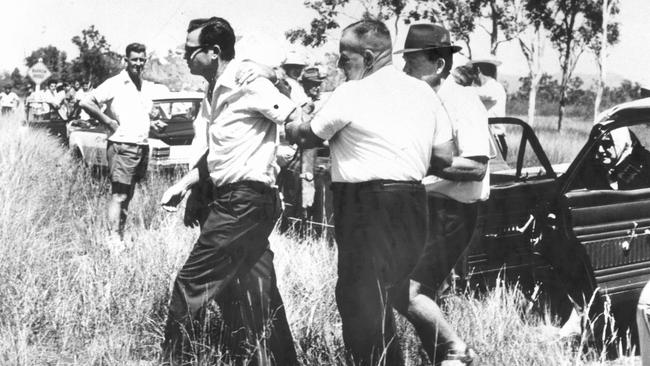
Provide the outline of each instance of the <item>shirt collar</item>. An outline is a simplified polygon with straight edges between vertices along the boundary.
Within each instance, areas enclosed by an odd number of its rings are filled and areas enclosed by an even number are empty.
[[[215,83],[215,90],[220,86],[226,87],[230,89],[234,89],[238,86],[235,80],[236,78],[236,74],[239,68],[238,66],[239,62],[234,60],[231,60],[226,67],[223,73],[217,79]]]

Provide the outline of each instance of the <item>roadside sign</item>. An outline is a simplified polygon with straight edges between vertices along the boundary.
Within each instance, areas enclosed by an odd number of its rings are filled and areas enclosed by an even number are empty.
[[[27,74],[34,82],[35,84],[39,85],[46,80],[52,75],[48,68],[43,62],[42,57],[38,62],[28,69]]]

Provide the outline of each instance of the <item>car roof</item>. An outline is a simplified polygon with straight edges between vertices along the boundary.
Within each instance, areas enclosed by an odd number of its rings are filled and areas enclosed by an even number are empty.
[[[161,91],[153,95],[153,101],[171,100],[186,99],[203,99],[205,94],[200,92],[186,91],[177,92],[165,91]]]
[[[620,104],[613,107],[601,113],[595,118],[594,123],[599,123],[605,125],[615,121],[624,119],[629,120],[646,119],[650,120],[650,98],[645,98]]]

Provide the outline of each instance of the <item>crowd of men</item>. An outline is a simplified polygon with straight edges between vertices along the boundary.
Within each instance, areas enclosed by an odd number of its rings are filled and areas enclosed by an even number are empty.
[[[88,117],[85,113],[80,110],[79,103],[91,89],[90,83],[77,80],[70,82],[59,82],[54,79],[50,79],[41,90],[34,90],[34,86],[30,84],[26,92],[25,103],[25,114],[31,118],[35,116],[47,119],[56,119],[60,118],[66,120],[76,117],[87,119]],[[18,102],[12,109],[7,111],[7,113],[12,113],[16,111],[18,107]],[[6,85],[5,90],[11,90],[11,85]],[[0,98],[0,103],[3,103]]]
[[[214,299],[219,305],[223,321],[222,339],[231,361],[238,364],[252,356],[252,364],[298,365],[295,348],[277,285],[268,238],[281,212],[281,199],[275,183],[281,164],[297,153],[329,144],[336,243],[338,247],[338,275],[336,295],[348,361],[356,365],[404,365],[391,309],[395,309],[413,324],[431,361],[438,365],[470,365],[477,354],[448,324],[436,302],[437,293],[471,241],[476,224],[477,203],[489,197],[488,159],[494,154],[487,122],[488,112],[473,84],[479,84],[484,71],[471,65],[460,66],[452,77],[453,54],[461,49],[451,43],[449,32],[438,24],[411,25],[403,49],[393,52],[390,32],[381,21],[363,20],[347,26],[342,32],[338,65],[347,79],[321,104],[319,87],[324,77],[296,54],[289,54],[278,70],[235,58],[235,32],[225,18],[192,19],[186,32],[185,57],[191,73],[202,77],[209,83],[196,120],[190,171],[164,193],[160,204],[171,211],[188,195],[184,220],[187,225],[200,227],[200,235],[175,279],[169,306],[161,362],[177,366],[192,358],[193,342],[201,338],[206,304]],[[126,69],[78,100],[83,111],[111,129],[107,151],[112,189],[109,216],[110,231],[121,238],[134,187],[146,171],[148,153],[147,136],[150,128],[165,129],[165,124],[151,118],[150,83],[141,79],[147,52],[143,44],[133,43],[126,47]],[[392,66],[392,54],[404,54],[404,71]]]

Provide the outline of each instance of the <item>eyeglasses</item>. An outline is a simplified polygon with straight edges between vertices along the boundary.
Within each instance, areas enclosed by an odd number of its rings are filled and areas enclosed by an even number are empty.
[[[203,48],[204,50],[204,46],[195,46],[193,47],[189,46],[185,46],[185,58],[189,60],[192,60]]]
[[[129,58],[128,60],[131,62],[140,62],[144,63],[146,62],[146,58]]]

